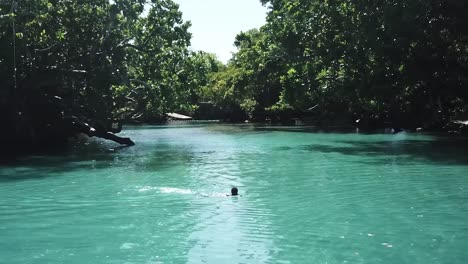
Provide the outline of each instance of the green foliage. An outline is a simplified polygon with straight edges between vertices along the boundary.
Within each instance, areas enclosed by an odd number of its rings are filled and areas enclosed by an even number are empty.
[[[180,111],[191,114],[196,108],[200,94],[201,87],[207,84],[209,74],[223,68],[222,64],[212,55],[207,53],[189,51],[191,35],[188,31],[191,23],[183,21],[177,4],[170,0],[116,0],[112,1],[102,0],[64,1],[60,0],[19,1],[15,10],[11,8],[11,1],[0,1],[0,66],[2,94],[9,94],[12,98],[31,97],[38,93],[48,97],[59,96],[64,99],[65,110],[66,114],[80,115],[86,119],[104,123],[108,118],[127,119],[140,119],[144,121],[161,120],[167,111]],[[60,89],[44,91],[42,83],[45,79]],[[18,90],[14,90],[14,79],[12,79],[15,59],[16,59]],[[15,39],[16,57],[13,53],[13,22],[16,30]],[[24,103],[16,102],[19,108]]]
[[[261,0],[270,9],[266,25],[259,29],[239,33],[234,43],[238,49],[226,70],[226,74],[221,73],[215,76],[216,91],[229,91],[232,99],[224,97],[224,101],[234,101],[250,113],[261,116],[263,110],[274,111],[305,111],[317,105],[322,112],[332,111],[358,115],[384,115],[396,122],[424,122],[464,114],[468,104],[468,94],[466,88],[468,84],[468,32],[466,28],[468,6],[459,1],[445,0],[430,1],[426,0],[405,1],[401,0],[370,1],[346,0],[312,1],[298,0]]]
[[[317,109],[322,113],[331,112],[360,116],[381,115],[400,120],[424,122],[464,114],[468,108],[468,30],[466,26],[468,6],[458,1],[450,0],[396,0],[374,1],[344,0],[261,0],[269,9],[266,26],[239,33],[234,41],[237,51],[227,65],[220,63],[212,53],[190,51],[190,23],[183,20],[177,4],[170,0],[90,0],[76,1],[54,0],[20,0],[15,10],[9,1],[0,1],[0,87],[0,107],[15,113],[10,120],[20,120],[19,115],[35,111],[27,107],[30,102],[39,99],[51,102],[55,96],[63,98],[62,108],[66,115],[78,115],[100,123],[112,118],[151,121],[163,119],[166,112],[178,111],[187,114],[195,113],[200,102],[209,102],[228,112],[243,111],[252,118],[263,119],[268,116],[294,112],[299,113]],[[16,90],[13,76],[15,61],[18,86]]]

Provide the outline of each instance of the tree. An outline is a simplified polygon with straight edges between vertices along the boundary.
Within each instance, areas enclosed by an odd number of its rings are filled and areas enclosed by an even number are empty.
[[[179,108],[187,103],[190,93],[182,83],[180,77],[189,60],[190,54],[187,48],[190,42],[189,23],[183,22],[177,5],[169,0],[155,0],[148,3],[144,0],[131,1],[127,0],[68,1],[56,0],[46,0],[34,1],[26,0],[17,2],[17,6],[12,8],[10,2],[1,1],[0,6],[0,49],[1,75],[11,77],[16,66],[17,78],[2,78],[2,99],[0,106],[3,111],[1,121],[8,128],[1,132],[4,139],[15,138],[19,142],[40,142],[66,138],[77,130],[63,124],[75,119],[66,118],[74,115],[79,120],[74,125],[88,123],[98,131],[109,131],[111,120],[133,118],[128,113],[142,114],[146,120],[163,117],[166,111]],[[144,12],[147,3],[150,7],[146,16]]]
[[[343,0],[316,1],[294,0],[261,0],[270,7],[266,25],[260,29],[238,34],[235,44],[239,49],[228,67],[229,71],[235,72],[224,83],[231,86],[232,95],[244,109],[254,115],[259,115],[262,109],[278,111],[292,111],[303,112],[318,108],[321,113],[333,113],[342,115],[386,120],[402,126],[414,126],[432,122],[445,122],[449,116],[463,115],[467,108],[467,96],[465,87],[467,80],[467,32],[464,27],[466,7],[458,1],[452,0],[429,1],[425,0],[408,1],[398,0],[377,1]]]

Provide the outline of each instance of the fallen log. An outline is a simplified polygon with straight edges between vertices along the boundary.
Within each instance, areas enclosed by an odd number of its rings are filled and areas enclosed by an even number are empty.
[[[68,123],[68,127],[71,127],[71,130],[75,133],[81,133],[85,134],[90,137],[97,137],[113,141],[122,145],[132,146],[136,144],[128,137],[120,137],[103,129],[97,129],[91,126],[90,125],[74,116],[64,118],[64,121]]]
[[[106,140],[111,140],[118,143],[122,145],[132,146],[136,144],[129,138],[127,137],[120,137],[116,135],[109,132],[99,132],[95,131],[88,134],[87,135],[91,137],[94,136],[101,138],[108,139]]]

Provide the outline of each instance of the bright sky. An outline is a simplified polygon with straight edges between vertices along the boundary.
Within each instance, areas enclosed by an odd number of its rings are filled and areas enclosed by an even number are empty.
[[[265,19],[267,8],[262,6],[259,0],[172,0],[180,5],[180,9],[183,13],[183,17],[184,21],[191,21],[192,26],[189,30],[192,34],[192,40],[191,42],[193,50],[201,50],[216,54],[221,61],[225,63],[231,58],[231,52],[237,51],[234,45],[235,36],[242,31],[246,31],[253,28],[258,28],[265,24]]]

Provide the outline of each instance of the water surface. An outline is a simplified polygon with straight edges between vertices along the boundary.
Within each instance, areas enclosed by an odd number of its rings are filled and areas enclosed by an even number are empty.
[[[119,148],[111,142],[92,141],[88,144],[77,144],[65,153],[27,157],[0,167],[0,263],[305,263],[468,263],[468,156],[465,152],[466,141],[416,134],[373,134],[310,132],[299,128],[210,125],[206,126],[140,127],[127,128],[123,134],[132,138],[138,145],[128,148]],[[232,186],[239,186],[241,197],[226,197]]]

